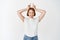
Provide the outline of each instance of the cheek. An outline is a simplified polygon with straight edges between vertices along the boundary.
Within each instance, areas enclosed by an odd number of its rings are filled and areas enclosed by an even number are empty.
[[[31,14],[34,15],[34,12]]]

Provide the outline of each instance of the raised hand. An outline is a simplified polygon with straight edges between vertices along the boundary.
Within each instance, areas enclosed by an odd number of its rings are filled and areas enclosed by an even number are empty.
[[[28,10],[30,7],[30,5],[28,5],[26,9]]]
[[[36,9],[36,6],[33,4],[30,6],[35,9]]]
[[[36,6],[33,4],[31,4],[27,6],[27,11],[29,8],[33,8],[36,9]]]

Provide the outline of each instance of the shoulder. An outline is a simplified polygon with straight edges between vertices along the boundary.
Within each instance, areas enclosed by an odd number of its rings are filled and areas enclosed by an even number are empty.
[[[35,17],[34,19],[39,20],[39,17]]]
[[[34,19],[38,22],[39,22],[39,17],[35,17]]]

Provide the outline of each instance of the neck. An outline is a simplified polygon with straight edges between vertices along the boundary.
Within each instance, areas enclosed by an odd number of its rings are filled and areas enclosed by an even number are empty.
[[[34,17],[30,16],[28,17],[32,18]]]

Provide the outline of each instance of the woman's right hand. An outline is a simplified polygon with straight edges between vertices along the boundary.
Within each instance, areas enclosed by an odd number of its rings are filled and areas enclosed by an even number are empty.
[[[28,5],[26,9],[28,10],[30,7],[30,5]]]

